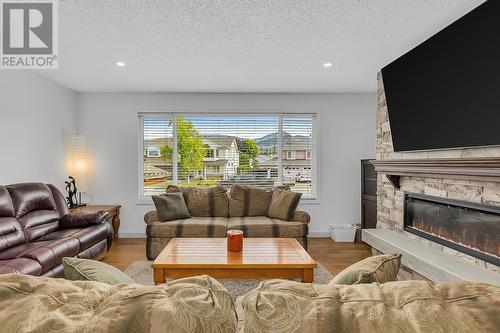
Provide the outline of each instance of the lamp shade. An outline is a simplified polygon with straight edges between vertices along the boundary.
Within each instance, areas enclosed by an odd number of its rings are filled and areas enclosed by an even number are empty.
[[[71,137],[71,160],[70,175],[75,178],[77,187],[79,192],[84,192],[88,190],[87,188],[89,163],[88,158],[85,140],[84,136],[78,132],[74,132]]]

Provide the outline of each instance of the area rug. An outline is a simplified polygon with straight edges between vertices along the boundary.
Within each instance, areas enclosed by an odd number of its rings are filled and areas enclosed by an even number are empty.
[[[145,285],[153,285],[153,271],[151,267],[151,261],[135,261],[123,272],[130,277],[137,283]],[[220,279],[219,281],[229,292],[234,299],[256,288],[262,280],[256,279]],[[314,271],[314,283],[319,284],[327,284],[332,279],[332,275],[319,263],[318,266]]]

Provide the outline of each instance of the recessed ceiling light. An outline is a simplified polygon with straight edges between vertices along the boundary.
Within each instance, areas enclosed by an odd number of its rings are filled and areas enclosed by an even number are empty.
[[[123,62],[118,61],[117,63],[116,61],[116,65],[120,67],[124,67],[125,65],[125,63]]]
[[[326,68],[332,67],[333,64],[331,62],[327,62],[322,65]]]

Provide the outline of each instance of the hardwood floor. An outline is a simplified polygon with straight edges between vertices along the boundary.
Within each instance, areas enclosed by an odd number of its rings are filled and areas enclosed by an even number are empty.
[[[336,242],[329,238],[309,238],[309,248],[308,252],[310,256],[320,263],[334,276],[345,268],[372,255],[371,251],[371,247],[366,244],[361,242],[353,243],[346,243]]]
[[[323,265],[333,276],[348,266],[367,257],[371,256],[371,251],[369,246],[363,243],[337,243],[329,238],[309,238],[309,253],[315,260]],[[134,261],[147,260],[145,254],[145,239],[131,239],[122,238],[114,240],[111,251],[110,251],[102,261],[114,266],[123,271]]]
[[[147,260],[146,255],[145,248],[145,244],[146,240],[141,238],[120,238],[114,240],[110,251],[102,261],[115,267],[123,271],[134,261],[142,261]]]

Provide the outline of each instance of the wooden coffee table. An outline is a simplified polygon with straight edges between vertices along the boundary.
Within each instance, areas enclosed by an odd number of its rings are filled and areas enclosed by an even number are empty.
[[[167,279],[173,279],[201,275],[208,275],[214,278],[229,279],[279,278],[288,279],[299,279],[303,282],[313,282],[313,269],[317,267],[316,263],[301,246],[295,238],[244,238],[243,252],[227,252],[226,238],[173,238],[152,264],[155,284],[164,283]]]

